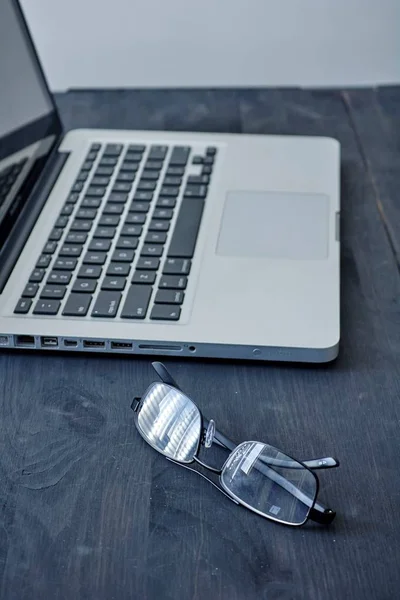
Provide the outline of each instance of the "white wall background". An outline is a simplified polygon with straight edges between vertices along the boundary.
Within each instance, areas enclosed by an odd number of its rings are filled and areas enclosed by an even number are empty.
[[[61,90],[71,87],[134,87],[249,86],[350,86],[400,82],[400,0],[21,0],[52,90]]]

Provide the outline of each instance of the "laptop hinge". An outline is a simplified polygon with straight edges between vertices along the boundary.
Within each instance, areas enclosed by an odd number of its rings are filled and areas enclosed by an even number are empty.
[[[46,165],[29,198],[22,210],[2,250],[0,258],[0,294],[2,293],[35,224],[67,160],[69,156],[69,152],[61,152],[56,148],[49,158]]]

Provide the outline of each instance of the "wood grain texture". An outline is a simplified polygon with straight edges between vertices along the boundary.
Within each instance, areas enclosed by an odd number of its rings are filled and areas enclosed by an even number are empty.
[[[397,513],[400,501],[400,399],[400,281],[392,242],[376,201],[376,193],[365,158],[374,139],[355,130],[357,106],[343,92],[291,90],[183,91],[70,92],[57,98],[66,126],[160,128],[327,135],[337,137],[342,143],[342,338],[340,358],[331,366],[316,366],[166,360],[179,384],[194,398],[205,415],[214,418],[219,428],[235,440],[256,439],[267,441],[300,458],[334,455],[342,461],[339,469],[320,473],[320,498],[339,513],[330,529],[311,524],[299,530],[271,524],[226,500],[205,481],[171,464],[147,446],[136,433],[129,406],[132,396],[142,392],[153,378],[150,361],[141,359],[8,353],[0,353],[0,597],[4,600],[52,599],[140,600],[336,600],[340,599],[387,600],[398,597],[400,588],[400,525]],[[390,196],[395,211],[399,209],[399,195]],[[393,172],[399,173],[393,156]]]

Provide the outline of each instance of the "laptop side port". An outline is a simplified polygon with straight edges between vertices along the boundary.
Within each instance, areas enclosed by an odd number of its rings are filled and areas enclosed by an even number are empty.
[[[96,349],[96,348],[100,349],[101,348],[105,348],[105,343],[104,341],[88,340],[84,340],[83,343],[83,347],[86,348],[91,348]]]
[[[58,347],[58,338],[56,337],[41,337],[41,347]]]
[[[111,344],[111,349],[118,350],[131,350],[133,347],[133,343],[125,342],[117,342],[112,341]]]
[[[15,346],[20,347],[35,347],[35,340],[34,336],[24,335],[18,335],[14,337],[14,340]]]
[[[77,347],[78,343],[76,340],[64,339],[64,343],[63,341],[65,347]]]

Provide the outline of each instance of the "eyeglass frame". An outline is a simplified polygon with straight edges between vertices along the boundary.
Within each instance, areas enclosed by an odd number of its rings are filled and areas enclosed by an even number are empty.
[[[219,482],[222,488],[203,473],[191,467],[185,462],[175,460],[167,456],[147,439],[143,436],[138,420],[138,415],[141,404],[148,392],[157,382],[153,382],[146,390],[141,397],[135,397],[132,402],[131,407],[134,413],[134,420],[136,428],[144,441],[171,462],[187,469],[203,477],[230,500],[236,504],[240,505],[265,518],[292,527],[302,526],[310,519],[320,524],[329,525],[335,518],[336,512],[317,501],[319,490],[319,480],[314,471],[329,468],[335,468],[341,465],[336,458],[328,457],[301,461],[264,442],[260,442],[281,453],[295,463],[300,465],[312,474],[316,482],[316,490],[305,520],[300,523],[290,523],[266,514],[247,504],[240,498],[234,495],[232,491],[225,487],[221,477],[225,467],[231,456],[241,444],[236,444],[217,429],[213,420],[205,418],[196,403],[183,392],[163,363],[159,362],[152,362],[152,366],[163,383],[184,395],[196,408],[200,417],[200,433],[196,449],[189,464],[194,462],[206,469],[219,475]],[[230,452],[220,470],[208,464],[197,458],[201,447],[210,448],[214,443]],[[306,504],[299,496],[307,496],[299,489],[299,495],[292,494]],[[211,439],[211,443],[206,444],[207,435]],[[291,486],[295,485],[288,480],[286,482]],[[249,442],[249,439],[241,443]],[[283,476],[279,477],[285,480]]]

